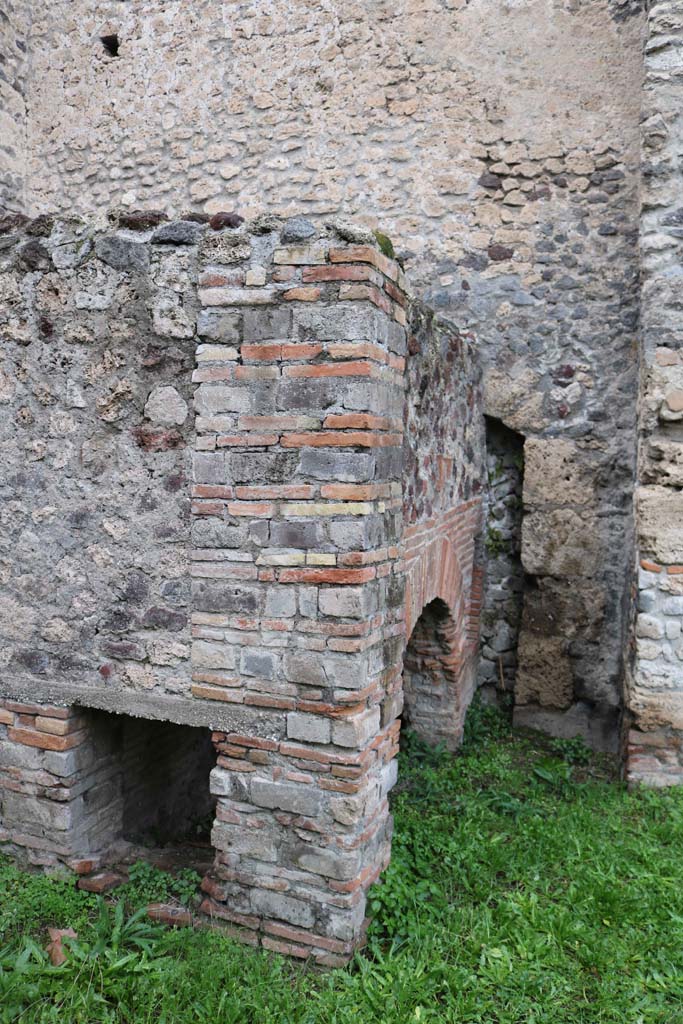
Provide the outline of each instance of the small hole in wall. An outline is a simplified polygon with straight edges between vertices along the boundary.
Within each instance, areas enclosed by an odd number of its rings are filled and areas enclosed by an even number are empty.
[[[101,36],[101,41],[106,52],[113,57],[117,57],[119,52],[119,38],[117,34],[113,34],[109,35]]]

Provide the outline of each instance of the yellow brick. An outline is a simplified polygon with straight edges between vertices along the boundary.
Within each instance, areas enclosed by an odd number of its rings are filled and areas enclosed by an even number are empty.
[[[306,564],[310,565],[331,566],[336,565],[336,555],[329,553],[308,553],[306,560]]]

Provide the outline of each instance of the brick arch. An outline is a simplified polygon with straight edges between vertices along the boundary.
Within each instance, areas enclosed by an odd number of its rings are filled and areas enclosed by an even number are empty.
[[[481,572],[474,564],[474,532],[466,516],[460,515],[460,522],[451,524],[451,530],[430,537],[418,528],[407,540],[405,624],[406,636],[403,678],[404,722],[430,743],[442,742],[450,749],[455,749],[461,741],[465,715],[474,691],[479,608],[481,597]]]

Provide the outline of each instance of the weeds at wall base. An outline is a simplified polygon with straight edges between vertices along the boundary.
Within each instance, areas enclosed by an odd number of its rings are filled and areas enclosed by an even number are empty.
[[[347,968],[321,973],[273,954],[250,950],[212,931],[164,930],[135,915],[137,904],[168,896],[175,882],[148,865],[109,903],[76,891],[70,883],[21,872],[4,860],[0,867],[0,1024],[47,1022],[229,1022],[350,1024],[358,1020],[396,1024],[423,1021],[475,1024],[678,1024],[683,996],[683,795],[679,790],[630,792],[611,779],[609,759],[590,757],[576,743],[511,732],[507,720],[494,709],[477,707],[470,717],[462,753],[454,756],[406,737],[393,809],[396,824],[392,864],[371,893],[372,922],[367,949]],[[76,929],[75,953],[64,967],[51,967],[45,953],[47,925]]]

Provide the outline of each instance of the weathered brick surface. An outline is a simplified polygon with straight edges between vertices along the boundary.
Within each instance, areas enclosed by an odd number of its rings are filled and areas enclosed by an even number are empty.
[[[248,308],[239,326],[243,295],[221,294],[241,337],[234,340],[241,365],[260,367],[258,387],[253,376],[235,373],[228,388],[202,375],[196,396],[198,440],[204,453],[197,482],[239,488],[241,502],[216,493],[209,506],[195,507],[198,526],[207,515],[223,521],[246,520],[237,563],[249,582],[247,618],[223,584],[233,547],[200,547],[195,565],[195,662],[206,659],[208,635],[214,664],[221,644],[240,653],[223,659],[238,666],[238,676],[196,675],[192,691],[198,699],[228,700],[281,714],[285,738],[265,751],[255,739],[217,732],[218,767],[211,777],[218,804],[213,840],[218,852],[207,910],[220,916],[236,912],[252,920],[266,948],[286,947],[292,955],[329,957],[331,942],[338,956],[347,956],[362,934],[364,892],[387,860],[390,831],[387,794],[395,775],[391,763],[397,748],[399,703],[395,700],[405,643],[403,521],[415,496],[404,494],[402,480],[407,340],[402,292],[390,291],[401,270],[372,246],[343,245],[309,224],[308,242],[292,247],[279,246],[277,234],[239,237],[239,245],[264,269],[260,279],[269,296],[270,309]],[[423,468],[433,455],[424,438],[441,451],[444,438],[428,428],[405,445],[415,462],[412,477],[432,481]],[[345,281],[362,278],[368,264],[374,267],[376,293],[345,290]],[[306,943],[281,943],[271,937],[275,928],[298,928]],[[231,366],[216,353],[217,381],[225,379]],[[454,454],[463,459],[462,435],[453,439]],[[445,399],[431,423],[441,422],[447,413]],[[441,351],[436,341],[429,374],[433,373]],[[232,458],[219,454],[229,434]],[[420,418],[414,407],[408,421],[413,431]],[[450,490],[441,497],[447,507],[455,499]],[[297,282],[318,281],[315,292]],[[292,267],[281,284],[281,267]],[[462,364],[463,378],[474,370]]]
[[[127,823],[113,811],[99,834],[81,804],[93,781],[119,806],[141,761],[113,749],[101,753],[95,723],[87,713],[48,705],[48,698],[213,727],[216,861],[206,885],[205,911],[273,947],[289,937],[276,928],[305,929],[310,940],[284,943],[325,963],[348,955],[362,938],[366,891],[388,861],[391,829],[387,798],[396,775],[404,648],[422,608],[438,596],[450,611],[449,685],[431,693],[431,717],[413,720],[430,738],[457,744],[472,686],[479,594],[473,554],[481,516],[482,416],[473,338],[406,298],[403,271],[372,242],[348,243],[343,230],[298,219],[308,240],[285,246],[293,221],[267,229],[258,223],[214,229],[188,221],[110,230],[74,240],[60,221],[46,239],[44,267],[30,270],[30,290],[8,263],[6,277],[17,289],[17,308],[8,307],[7,332],[18,353],[29,348],[28,387],[50,352],[64,351],[65,393],[82,395],[71,414],[68,475],[45,461],[39,480],[62,516],[70,514],[72,493],[98,495],[92,511],[82,517],[84,536],[59,566],[66,585],[40,600],[25,586],[35,553],[21,519],[13,574],[2,594],[10,650],[1,720],[9,773],[3,799],[3,824],[11,849],[34,848],[20,829],[38,833],[40,857],[77,864],[106,855]],[[87,361],[76,379],[69,338],[79,323],[117,375],[92,408],[84,396],[103,379]],[[83,453],[100,433],[101,410],[118,456],[91,472]],[[67,663],[59,653],[88,600],[96,618]],[[37,333],[35,299],[50,292],[56,336],[47,341]],[[39,769],[61,796],[57,812],[23,785]],[[45,542],[60,548],[60,517],[41,507]],[[355,270],[372,268],[372,290],[346,287]],[[6,480],[9,500],[27,501],[23,476]],[[152,339],[147,347],[123,342],[141,327]],[[18,447],[22,436],[16,420],[9,426],[9,444]],[[107,347],[123,322],[120,348]],[[186,363],[191,347],[196,350],[194,374]],[[11,380],[10,400],[25,401]],[[41,434],[29,444],[44,455]],[[315,294],[304,282],[316,270]]]

